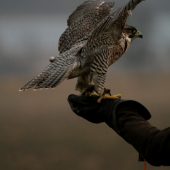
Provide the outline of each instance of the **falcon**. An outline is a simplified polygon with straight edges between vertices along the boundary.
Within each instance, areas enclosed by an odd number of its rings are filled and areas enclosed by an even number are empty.
[[[95,93],[101,97],[104,93],[104,86],[107,72],[108,68],[124,54],[127,50],[131,44],[134,39],[143,37],[140,31],[136,28],[132,26],[126,25],[126,21],[128,17],[132,15],[132,11],[142,0],[131,0],[124,6],[112,12],[111,11],[114,5],[114,2],[105,2],[101,0],[89,0],[77,7],[77,8],[69,17],[67,21],[68,27],[61,36],[59,40],[59,44],[58,49],[60,54],[56,57],[50,58],[51,63],[37,76],[20,89],[20,91],[24,91],[30,88],[34,87],[34,89],[50,88],[54,88],[66,79],[71,79],[77,77],[76,89],[82,93],[84,93],[89,86],[93,85]],[[113,97],[120,97],[119,95]]]

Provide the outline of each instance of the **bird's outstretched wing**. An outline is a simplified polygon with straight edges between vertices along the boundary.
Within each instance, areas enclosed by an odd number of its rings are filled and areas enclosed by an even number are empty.
[[[76,70],[76,68],[79,68],[79,60],[77,60],[77,54],[84,44],[83,44],[84,42],[83,41],[74,46],[69,50],[63,53],[56,57],[55,57],[54,61],[47,66],[41,73],[30,81],[24,86],[20,89],[20,91],[24,91],[30,88],[40,89],[45,88],[53,88],[60,84],[63,80],[67,79],[74,70]],[[78,74],[77,71],[76,73]]]
[[[99,34],[103,33],[104,32],[110,34],[110,36],[112,36],[115,41],[115,42],[119,40],[120,39],[124,28],[126,23],[127,18],[132,15],[131,13],[134,8],[141,2],[145,0],[130,0],[126,5],[121,8],[118,9],[110,14],[104,22],[103,22],[94,30],[87,43],[91,43],[92,40],[99,36]]]
[[[68,50],[75,44],[80,40],[84,38],[87,38],[99,24],[102,20],[110,14],[110,12],[114,5],[114,2],[105,2],[101,0],[89,0],[77,7],[77,8],[69,17],[67,21],[68,27],[64,32],[59,39],[59,44],[58,49],[60,53],[62,53]]]
[[[90,15],[94,14],[98,12],[100,6],[104,4],[108,4],[109,3],[102,1],[104,0],[87,0],[89,1],[85,1],[84,3],[77,7],[77,8],[69,17],[67,21],[67,25],[70,26],[75,22],[82,19],[85,15],[90,14]],[[105,9],[101,9],[101,10],[105,10],[106,13],[107,11],[109,15],[110,12],[110,8],[111,8],[113,7],[114,3],[110,2],[111,3],[107,6],[105,6]],[[110,7],[109,9],[109,5]],[[88,17],[90,17],[89,15]]]
[[[96,12],[96,10],[100,5],[103,1],[101,0],[91,1],[93,0],[87,0],[89,1],[85,1],[84,3],[77,7],[77,9],[69,16],[67,21],[67,25],[70,26],[75,22],[78,20],[79,20],[84,16],[89,13]]]

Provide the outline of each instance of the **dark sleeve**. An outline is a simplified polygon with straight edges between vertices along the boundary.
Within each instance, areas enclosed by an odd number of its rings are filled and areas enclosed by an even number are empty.
[[[147,121],[132,107],[128,107],[128,105],[120,105],[116,112],[116,125],[119,132],[119,135],[122,137],[130,144],[144,157],[146,161],[152,165],[156,166],[160,166],[162,165],[166,166],[170,166],[170,128],[167,128],[163,130],[160,130],[153,126]]]

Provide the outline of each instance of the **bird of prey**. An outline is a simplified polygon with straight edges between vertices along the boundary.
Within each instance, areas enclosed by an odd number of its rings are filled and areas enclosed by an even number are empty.
[[[20,89],[20,91],[24,91],[27,89],[34,87],[35,89],[50,88],[54,88],[66,79],[77,78],[76,90],[78,90],[82,93],[87,89],[89,85],[93,85],[95,92],[100,96],[102,96],[104,92],[104,86],[108,67],[112,65],[116,61],[125,53],[134,39],[138,37],[142,39],[142,35],[138,29],[132,26],[126,25],[126,21],[128,17],[132,14],[132,10],[143,0],[131,0],[124,6],[112,12],[111,11],[115,3],[111,2],[105,2],[102,0],[88,0],[78,7],[69,17],[67,21],[68,28],[64,32],[61,36],[59,40],[59,44],[58,49],[60,53],[57,57],[50,59],[51,63],[37,76]]]

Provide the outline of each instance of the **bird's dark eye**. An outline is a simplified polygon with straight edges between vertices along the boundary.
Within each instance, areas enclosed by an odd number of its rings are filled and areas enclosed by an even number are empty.
[[[133,34],[136,34],[137,31],[134,29],[132,31]]]

